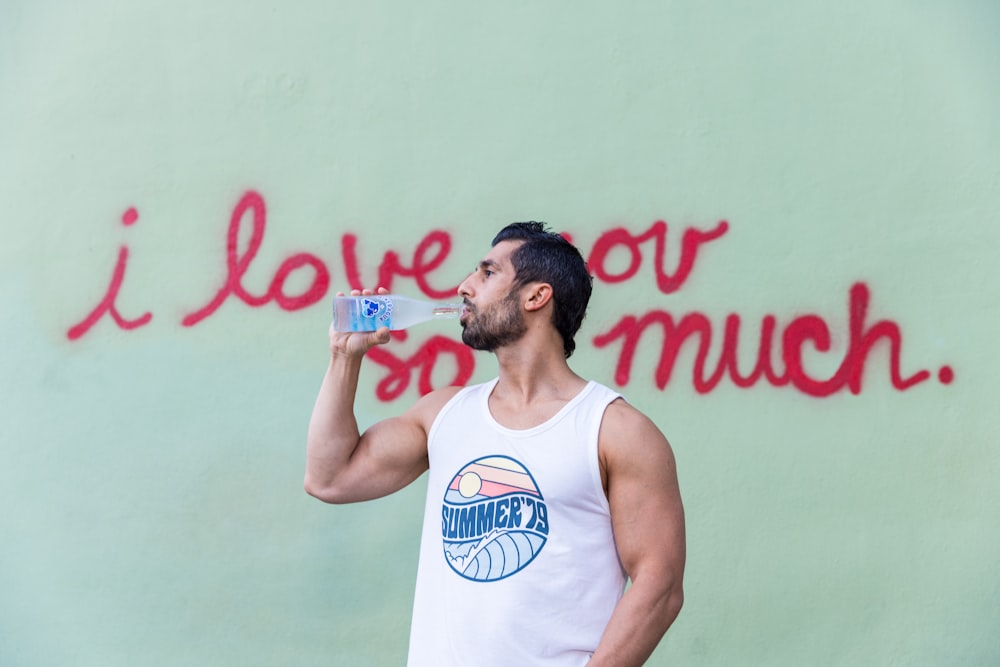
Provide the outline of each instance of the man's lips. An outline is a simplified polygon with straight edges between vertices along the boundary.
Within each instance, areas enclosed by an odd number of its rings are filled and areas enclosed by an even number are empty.
[[[460,322],[464,320],[469,314],[474,314],[475,308],[468,300],[463,301],[463,308],[460,314]]]

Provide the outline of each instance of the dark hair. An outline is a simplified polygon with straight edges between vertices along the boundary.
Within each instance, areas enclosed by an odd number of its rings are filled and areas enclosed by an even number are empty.
[[[515,290],[531,282],[543,282],[551,285],[553,292],[553,324],[562,337],[565,357],[569,359],[576,347],[574,337],[583,322],[592,291],[592,279],[580,251],[561,235],[548,231],[542,222],[530,221],[511,223],[498,232],[492,242],[493,247],[502,241],[524,241],[509,257],[515,270],[514,286]]]

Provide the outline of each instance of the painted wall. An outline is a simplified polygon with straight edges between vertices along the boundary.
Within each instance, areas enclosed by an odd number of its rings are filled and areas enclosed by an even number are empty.
[[[0,510],[0,664],[10,667],[140,665],[400,665],[405,657],[423,486],[359,507],[326,507],[301,491],[306,425],[325,365],[329,300],[338,289],[381,283],[408,295],[445,298],[486,251],[493,232],[511,220],[544,219],[579,243],[596,274],[596,294],[572,364],[580,373],[618,388],[660,425],[676,449],[689,523],[687,605],[651,665],[1000,665],[1000,461],[997,410],[1000,206],[1000,8],[991,2],[601,3],[241,3],[6,0],[0,8],[0,309],[3,313]],[[461,347],[454,323],[415,327],[369,358],[358,396],[362,425],[398,412],[429,388],[492,377],[494,360]]]

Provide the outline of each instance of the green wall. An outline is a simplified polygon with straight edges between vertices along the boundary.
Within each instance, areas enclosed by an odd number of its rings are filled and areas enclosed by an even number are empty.
[[[997,410],[1000,201],[1000,6],[991,2],[469,2],[289,3],[5,0],[0,7],[0,311],[4,312],[0,436],[0,664],[9,667],[141,665],[400,665],[405,657],[423,485],[363,506],[327,507],[302,492],[306,424],[325,367],[329,298],[355,281],[434,299],[454,287],[487,249],[494,231],[511,220],[540,219],[573,236],[600,275],[573,362],[578,372],[616,387],[659,424],[676,449],[688,520],[687,605],[653,658],[654,665],[1000,665],[1000,461]],[[462,350],[453,323],[417,327],[366,365],[357,407],[363,425],[398,412],[428,387],[492,377],[494,360]]]

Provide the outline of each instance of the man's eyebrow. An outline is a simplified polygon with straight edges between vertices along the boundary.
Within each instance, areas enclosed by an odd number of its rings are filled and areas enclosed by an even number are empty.
[[[492,259],[482,259],[479,264],[479,268],[483,269],[496,270],[500,268],[500,265]]]

